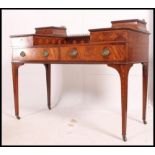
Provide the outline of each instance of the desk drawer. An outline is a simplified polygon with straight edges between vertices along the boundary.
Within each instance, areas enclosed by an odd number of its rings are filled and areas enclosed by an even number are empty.
[[[92,42],[104,41],[102,42],[106,41],[104,42],[109,41],[127,41],[128,39],[128,34],[126,30],[114,30],[104,31],[100,30],[102,31],[91,32],[90,39],[91,43]]]
[[[61,47],[60,50],[60,55],[61,61],[121,61],[125,60],[126,54],[126,48],[125,44],[120,44],[116,45],[90,45],[80,46],[76,47],[76,46]]]
[[[52,60],[54,61],[59,59],[59,55],[58,48],[26,48],[24,49],[14,49],[13,52],[13,60],[22,61],[22,60],[25,61],[43,61]]]

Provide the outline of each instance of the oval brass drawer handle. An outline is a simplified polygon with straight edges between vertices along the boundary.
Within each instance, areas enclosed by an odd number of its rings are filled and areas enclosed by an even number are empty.
[[[75,48],[71,50],[70,55],[72,57],[76,57],[78,53],[77,48],[76,50]]]
[[[21,51],[20,56],[25,57],[26,55],[24,51]]]
[[[110,53],[109,49],[105,48],[107,49],[104,49],[102,52],[102,56],[105,57],[109,55]]]
[[[49,56],[49,52],[48,51],[44,51],[43,54],[44,57],[48,57]]]

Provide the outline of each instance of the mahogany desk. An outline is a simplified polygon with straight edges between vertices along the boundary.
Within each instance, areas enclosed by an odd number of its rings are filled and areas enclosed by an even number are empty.
[[[18,67],[27,63],[40,63],[44,65],[46,70],[47,91],[48,107],[51,110],[51,101],[50,97],[51,91],[50,87],[51,83],[50,72],[50,64],[106,64],[111,67],[117,70],[120,76],[121,86],[121,96],[122,118],[122,132],[123,140],[126,141],[127,111],[127,101],[128,79],[128,75],[129,71],[133,64],[140,63],[142,64],[143,76],[143,102],[142,119],[145,125],[146,123],[146,112],[147,92],[148,70],[148,55],[149,37],[149,33],[146,29],[146,22],[143,20],[134,19],[130,20],[112,21],[112,27],[108,28],[90,29],[90,35],[85,35],[67,36],[65,27],[44,27],[36,28],[35,34],[21,35],[11,36],[12,46],[13,50],[12,61],[12,68],[13,78],[14,94],[15,114],[18,120],[20,119],[19,114],[18,87]]]

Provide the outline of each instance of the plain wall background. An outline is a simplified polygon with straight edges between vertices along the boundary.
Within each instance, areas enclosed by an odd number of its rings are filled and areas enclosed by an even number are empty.
[[[34,33],[34,28],[42,26],[67,26],[67,34],[81,34],[89,33],[87,29],[105,27],[110,27],[113,20],[134,19],[145,19],[147,23],[147,28],[150,32],[150,47],[149,84],[148,99],[149,103],[153,104],[153,64],[153,43],[152,39],[153,29],[153,12],[150,10],[3,10],[2,19],[2,46],[2,94],[3,112],[14,115],[12,78],[11,65],[11,55],[12,53],[9,35],[15,34]],[[51,65],[52,83],[51,82],[52,94],[52,105],[54,106],[58,103],[63,104],[63,100],[67,100],[68,105],[72,102],[74,108],[75,104],[99,104],[105,104],[105,106],[112,103],[111,107],[116,108],[116,107],[120,108],[121,101],[120,100],[120,82],[118,74],[115,70],[105,65],[62,65]],[[19,92],[20,100],[19,98],[21,115],[28,115],[33,112],[34,109],[46,109],[46,93],[45,70],[43,65],[26,64],[20,67],[19,72]],[[141,65],[136,64],[131,68],[129,76],[129,99],[128,97],[129,112],[133,109],[141,109],[142,105],[142,70]],[[22,109],[27,109],[23,114]]]

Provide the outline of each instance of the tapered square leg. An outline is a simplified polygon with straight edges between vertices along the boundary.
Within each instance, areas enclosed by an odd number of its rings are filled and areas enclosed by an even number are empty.
[[[47,99],[48,105],[47,103],[48,107],[49,111],[51,108],[51,65],[49,64],[43,64],[45,65],[46,73],[46,78],[47,92]]]
[[[118,72],[120,76],[121,84],[121,99],[122,115],[122,136],[124,141],[127,141],[126,133],[127,123],[127,97],[128,93],[127,95],[128,89],[128,74],[130,69],[133,64],[109,64],[108,66],[115,68]]]
[[[148,63],[142,63],[142,69],[143,79],[142,77],[143,81],[142,79],[143,83],[143,106],[142,115],[142,119],[144,124],[147,124],[146,117],[147,103],[147,92],[148,78]]]
[[[19,112],[19,102],[18,87],[18,72],[19,66],[24,65],[21,63],[12,63],[12,73],[13,83],[14,97],[14,101],[15,111],[15,115],[17,119],[20,119]]]

